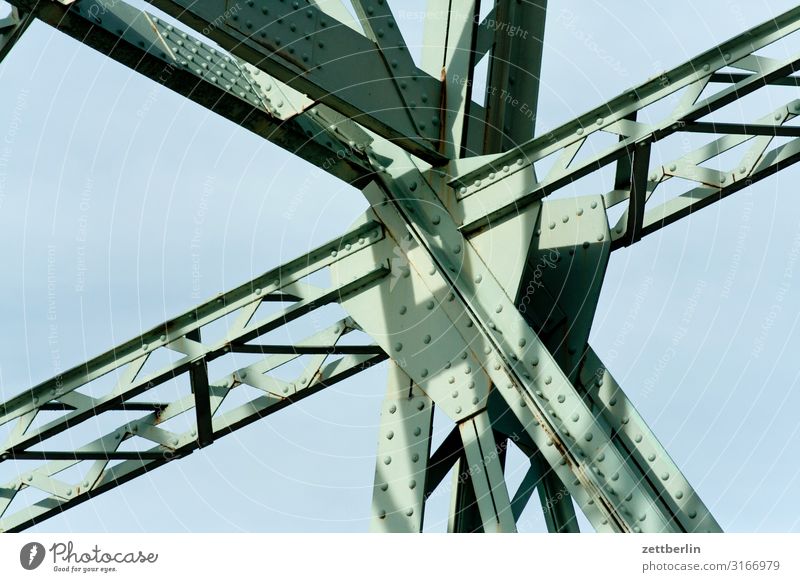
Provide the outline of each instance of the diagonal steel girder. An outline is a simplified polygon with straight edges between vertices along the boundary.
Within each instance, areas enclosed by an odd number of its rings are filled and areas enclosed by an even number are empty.
[[[200,36],[176,28],[169,22],[120,1],[84,0],[68,5],[53,1],[13,0],[12,4],[31,16],[25,22],[36,18],[74,39],[277,145],[345,181],[357,185],[370,173],[363,152],[372,139],[356,124],[322,104],[318,104],[247,63],[214,46]],[[22,34],[21,26],[16,34]]]
[[[800,27],[800,6],[784,13],[621,95],[583,115],[545,134],[530,140],[505,153],[454,162],[444,175],[455,192],[447,207],[463,231],[470,233],[502,219],[611,163],[629,164],[637,149],[647,149],[654,143],[684,131],[698,132],[697,122],[755,91],[770,85],[796,81],[791,75],[800,68],[800,52],[781,60],[762,57],[756,54],[758,50],[797,31]],[[779,157],[779,165],[762,174],[728,176],[728,183],[714,190],[723,196],[796,161],[796,144],[786,144]],[[679,105],[658,123],[646,125],[630,120],[638,111],[679,91],[683,91]],[[576,161],[578,150],[600,132],[615,132],[622,137],[617,144]],[[713,77],[728,66],[748,71],[746,75],[733,78],[719,90],[699,99]],[[553,170],[539,182],[529,168],[546,158],[555,160]],[[749,128],[745,126],[733,132],[753,136],[763,133],[764,128]],[[654,216],[645,232],[654,232],[658,221]],[[732,127],[721,125],[712,131],[724,133]],[[699,128],[707,131],[714,126],[712,119],[707,126]],[[693,207],[702,207],[706,202]]]
[[[328,13],[323,2],[270,2],[255,4],[252,0],[229,7],[224,0],[157,0],[150,3],[189,26],[203,33],[226,49],[307,95],[313,100],[322,102],[385,138],[397,141],[422,158],[431,161],[444,160],[438,150],[440,81],[415,66],[386,4],[361,13],[362,17],[385,23],[386,29],[380,37],[390,37],[384,45],[344,25]],[[400,54],[391,55],[387,47]]]
[[[318,309],[343,300],[388,274],[386,261],[350,274],[346,282],[324,288],[308,282],[336,262],[354,254],[372,255],[371,247],[384,238],[381,226],[366,218],[341,237],[166,322],[117,347],[21,393],[0,406],[0,424],[4,436],[0,446],[0,466],[16,468],[19,461],[39,461],[35,468],[20,464],[17,476],[0,486],[0,531],[19,531],[204,446],[221,437],[383,361],[387,357],[378,345],[349,342],[350,333],[360,328],[348,317],[320,329],[321,320],[314,320],[308,337],[288,344],[268,341],[270,333],[316,313]],[[26,507],[9,509],[20,491],[33,488],[44,494],[44,498]],[[238,395],[245,386],[257,392],[241,404],[225,407],[226,399]],[[222,322],[227,330],[221,338],[207,338],[200,332]],[[207,366],[213,362],[230,370],[226,375],[212,380]],[[264,357],[246,365],[237,364],[235,354],[260,354]],[[82,476],[62,478],[59,474],[80,464]],[[297,376],[291,381],[282,380],[289,365]],[[179,417],[189,422],[178,428],[169,424]],[[178,355],[162,363],[166,354]],[[266,315],[261,309],[276,306]],[[119,414],[127,418],[120,425]]]

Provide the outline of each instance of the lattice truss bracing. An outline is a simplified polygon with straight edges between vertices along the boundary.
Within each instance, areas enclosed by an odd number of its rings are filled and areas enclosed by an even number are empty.
[[[621,95],[546,134],[533,137],[547,0],[498,0],[481,23],[478,0],[429,0],[429,11],[449,16],[426,21],[423,61],[415,64],[386,1],[284,0],[149,0],[173,19],[168,22],[123,2],[10,0],[15,10],[0,23],[0,57],[6,55],[34,17],[360,188],[371,209],[341,237],[20,394],[0,406],[0,423],[5,429],[0,461],[20,467],[18,476],[0,486],[0,531],[19,531],[155,468],[388,358],[389,384],[381,413],[372,507],[374,531],[420,531],[428,495],[452,473],[451,531],[512,531],[525,505],[538,494],[549,531],[577,531],[576,504],[598,531],[717,532],[720,527],[590,345],[589,332],[610,253],[794,163],[800,157],[799,98],[744,122],[728,123],[717,114],[729,104],[774,86],[797,88],[798,53],[783,61],[764,56],[762,49],[800,29],[800,7],[791,10]],[[347,315],[298,342],[274,341],[275,334],[337,303]],[[510,106],[500,91],[487,90],[483,105],[472,100],[469,87],[478,61],[488,59],[487,87],[506,88],[530,105],[529,111]],[[609,167],[615,182],[605,192],[575,198],[551,196],[569,185]],[[513,444],[528,456],[531,467],[517,491],[509,491],[504,478],[505,449]],[[659,143],[690,133],[704,144],[675,159],[658,159]],[[431,444],[434,406],[454,422],[452,432],[435,451]],[[44,499],[18,508],[14,498],[29,487],[42,491]],[[723,172],[703,164],[736,150],[740,158]],[[638,114],[655,103],[669,105],[655,124]],[[487,23],[505,22],[529,31],[524,37]],[[659,195],[673,180],[687,186],[679,194]],[[116,419],[111,430],[96,431],[98,417]],[[233,354],[250,354],[254,363],[236,367]],[[292,365],[293,381],[275,372]]]

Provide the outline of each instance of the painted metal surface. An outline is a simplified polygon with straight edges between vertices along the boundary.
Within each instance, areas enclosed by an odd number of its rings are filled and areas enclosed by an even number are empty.
[[[372,207],[343,236],[0,404],[0,424],[11,428],[0,450],[0,462],[22,460],[39,462],[0,487],[0,531],[18,531],[158,467],[388,358],[388,390],[382,406],[372,499],[372,531],[423,531],[427,497],[451,475],[450,532],[511,532],[533,498],[538,498],[549,532],[577,531],[576,508],[581,510],[596,530],[620,532],[715,532],[721,528],[587,341],[610,253],[800,160],[800,132],[790,123],[800,112],[800,98],[746,124],[717,123],[712,113],[770,85],[796,89],[800,54],[778,61],[756,52],[800,29],[800,8],[795,8],[724,43],[544,135],[534,137],[546,3],[498,0],[483,21],[475,0],[430,0],[421,65],[416,66],[386,0],[332,0],[230,4],[217,0],[151,0],[172,18],[156,17],[119,1],[79,0],[69,4],[12,0],[16,10],[0,24],[0,59],[9,52],[33,16],[358,187]],[[708,143],[667,164],[652,164],[653,143],[683,133],[707,135]],[[613,163],[615,172],[611,192],[572,198],[547,198],[562,188]],[[306,317],[330,305],[338,306],[341,317],[290,342],[275,341],[271,333],[301,325]],[[72,445],[75,428],[114,410],[134,414],[136,418]],[[531,463],[519,489],[509,492],[504,476],[507,447],[519,448]],[[697,185],[657,206],[649,204],[656,188],[677,177]],[[676,94],[678,104],[655,124],[637,121],[638,111]],[[490,59],[484,107],[471,99],[475,69],[482,57]],[[701,165],[744,143],[750,146],[729,171],[713,170]],[[436,407],[454,424],[451,433],[432,451],[432,419]],[[28,507],[10,509],[19,491],[38,488],[46,498]],[[616,144],[581,157],[601,132],[616,136]],[[230,360],[235,353],[264,356],[242,368]],[[501,92],[512,89],[528,108],[510,107]],[[226,408],[227,397],[255,390],[246,403]],[[60,479],[59,472],[81,465],[81,479]],[[229,364],[225,375],[211,379],[210,364]],[[514,38],[503,26],[525,27],[525,38]],[[367,334],[373,341],[353,344],[345,336]],[[177,381],[176,393],[166,399],[160,389]],[[609,222],[609,210],[625,204],[621,217]],[[226,333],[213,339],[210,326],[222,323]],[[292,381],[274,371],[293,365]],[[151,365],[167,352],[174,356],[169,364]],[[548,172],[535,171],[544,159],[554,160]],[[169,423],[180,417],[189,422],[182,430]]]

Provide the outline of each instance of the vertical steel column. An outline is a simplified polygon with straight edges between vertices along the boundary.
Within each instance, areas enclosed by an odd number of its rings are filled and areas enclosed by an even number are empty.
[[[387,393],[381,413],[375,476],[373,491],[371,532],[421,532],[423,523],[427,466],[430,451],[433,411],[432,401],[415,386],[411,380],[394,361],[390,359]]]
[[[486,120],[484,136],[484,154],[507,151],[533,138],[537,111],[546,9],[546,0],[496,0],[491,26],[495,32],[490,57],[486,89]]]
[[[484,532],[515,532],[516,527],[503,473],[502,449],[498,447],[486,410],[463,422],[459,426],[465,453],[466,467],[465,471],[469,476],[473,486],[474,496]],[[467,501],[467,495],[462,500]]]
[[[424,38],[423,68],[431,74],[440,78],[443,84],[440,108],[440,151],[450,158],[454,158],[477,152],[467,152],[467,131],[475,58],[473,48],[475,43],[476,27],[479,4],[476,0],[429,0],[427,7],[428,17],[426,24]]]

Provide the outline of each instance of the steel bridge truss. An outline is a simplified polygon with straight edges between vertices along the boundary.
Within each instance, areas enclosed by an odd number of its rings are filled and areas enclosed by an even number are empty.
[[[343,236],[0,404],[0,425],[5,430],[0,462],[16,464],[18,475],[0,487],[0,531],[19,531],[190,452],[388,358],[389,384],[381,412],[372,507],[373,531],[422,531],[426,499],[449,474],[452,479],[449,531],[513,531],[525,505],[537,493],[550,532],[577,532],[576,504],[598,532],[715,532],[719,525],[587,341],[610,253],[797,162],[800,153],[800,98],[745,122],[725,122],[725,108],[755,92],[797,86],[798,52],[783,60],[764,56],[763,49],[800,29],[800,7],[790,10],[621,95],[546,134],[533,138],[546,8],[546,0],[498,0],[482,22],[477,0],[430,0],[426,25],[424,55],[419,66],[412,58],[387,1],[353,0],[350,11],[338,0],[277,1],[149,0],[170,18],[146,13],[124,2],[10,0],[14,11],[0,23],[0,58],[6,55],[35,18],[358,187],[371,207]],[[505,451],[513,444],[531,460],[520,488],[510,492],[504,479]],[[583,178],[609,171],[614,183],[583,197],[553,196]],[[436,450],[431,447],[434,406],[453,421],[453,430]],[[470,98],[475,66],[485,57],[489,64],[485,103]],[[676,138],[703,142],[676,159],[662,159],[659,146]],[[17,508],[15,498],[30,487],[44,498]],[[488,22],[506,22],[530,32],[516,37]],[[514,93],[527,107],[512,107],[497,87]],[[731,166],[722,171],[709,166],[722,158]]]

